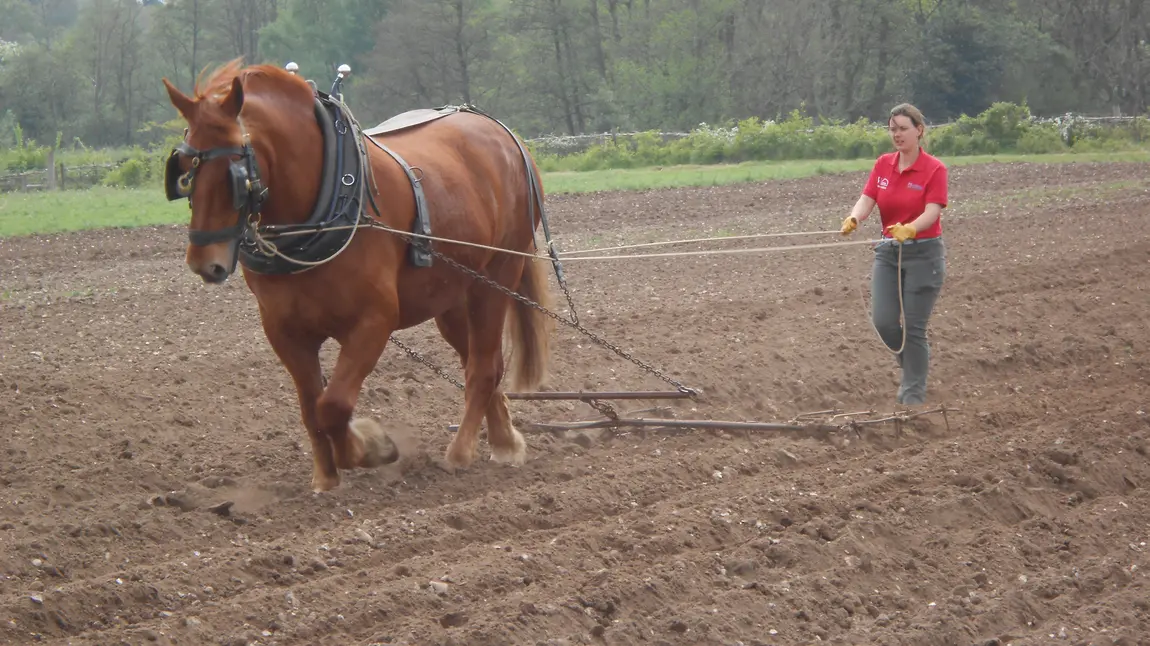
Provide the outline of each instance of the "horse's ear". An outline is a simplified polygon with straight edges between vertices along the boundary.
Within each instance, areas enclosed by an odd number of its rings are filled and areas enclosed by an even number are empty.
[[[238,76],[233,79],[231,89],[229,93],[220,104],[223,112],[233,118],[237,118],[243,105],[244,93],[242,82]]]
[[[191,114],[195,105],[195,101],[183,93],[164,77],[162,81],[166,88],[172,104],[186,120],[191,120]]]

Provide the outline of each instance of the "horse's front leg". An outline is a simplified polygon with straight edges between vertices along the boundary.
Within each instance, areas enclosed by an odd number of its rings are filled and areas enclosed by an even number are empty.
[[[337,466],[342,469],[371,468],[396,461],[399,457],[399,450],[378,424],[369,419],[351,420],[364,380],[373,370],[383,352],[392,331],[391,327],[365,324],[358,327],[343,341],[332,377],[317,404],[316,414],[319,431],[330,439]]]
[[[324,339],[299,333],[294,334],[274,324],[265,322],[264,327],[270,344],[293,379],[297,392],[302,421],[308,433],[313,453],[313,490],[317,492],[326,491],[339,485],[339,477],[331,442],[320,431],[316,416],[317,403],[324,389],[319,353]]]

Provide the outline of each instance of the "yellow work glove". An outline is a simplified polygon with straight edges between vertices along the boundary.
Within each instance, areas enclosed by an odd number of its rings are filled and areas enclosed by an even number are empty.
[[[913,226],[904,224],[895,224],[888,227],[887,231],[889,235],[900,243],[902,243],[909,239],[915,238],[917,231]]]
[[[841,235],[848,236],[858,227],[859,222],[855,216],[851,215],[844,219],[841,230]]]

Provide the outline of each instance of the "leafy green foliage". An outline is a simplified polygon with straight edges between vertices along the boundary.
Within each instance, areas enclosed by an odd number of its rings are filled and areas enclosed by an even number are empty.
[[[629,137],[591,151],[575,150],[561,163],[588,169],[683,163],[723,163],[763,159],[847,159],[872,157],[888,147],[880,125],[891,105],[907,100],[921,107],[933,123],[957,119],[956,125],[934,129],[930,142],[938,153],[1111,149],[1139,144],[1146,136],[1125,128],[1070,119],[1054,123],[1018,119],[1006,112],[983,124],[981,114],[1006,101],[1038,114],[1145,114],[1150,103],[1150,48],[1146,45],[1145,12],[1136,0],[1013,0],[1006,2],[943,0],[813,0],[798,3],[733,0],[515,0],[171,0],[164,4],[117,0],[0,0],[0,163],[21,167],[37,163],[38,149],[63,133],[57,153],[93,154],[74,145],[77,139],[92,147],[144,147],[149,169],[166,151],[172,133],[158,127],[176,116],[159,81],[164,76],[186,92],[201,71],[240,56],[248,63],[299,63],[302,75],[328,90],[340,62],[353,66],[345,97],[361,122],[368,126],[406,109],[472,102],[528,137],[554,133],[690,131],[686,138]],[[15,144],[16,123],[35,145]],[[118,149],[108,156],[120,161],[132,155]]]
[[[150,179],[150,169],[146,161],[138,158],[130,158],[105,177],[103,183],[108,186],[127,188],[134,188],[142,186]]]
[[[936,7],[921,36],[919,63],[911,80],[916,105],[926,113],[941,118],[982,111],[991,103],[1009,65],[1011,30],[992,17],[965,3],[944,3]]]
[[[35,140],[25,138],[23,129],[18,122],[14,127],[14,137],[15,145],[4,156],[4,166],[13,171],[22,171],[43,168],[46,162],[49,147],[38,145]]]
[[[345,63],[351,65],[353,78],[362,70],[360,64],[363,58],[374,46],[375,41],[373,31],[370,27],[378,22],[386,12],[389,3],[378,0],[286,0],[275,21],[261,28],[260,54],[265,58],[282,65],[294,60],[300,67],[300,74],[316,80],[322,90],[329,89],[339,65]]]

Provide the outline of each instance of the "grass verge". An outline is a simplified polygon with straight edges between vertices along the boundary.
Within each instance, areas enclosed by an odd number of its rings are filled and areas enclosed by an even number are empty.
[[[577,172],[553,172],[544,174],[544,187],[549,194],[574,193],[619,190],[639,190],[693,186],[715,186],[740,183],[790,179],[850,172],[870,171],[874,162],[873,158],[853,160],[816,160],[773,162],[749,162],[731,165],[704,165]],[[1150,162],[1150,150],[1106,153],[1066,153],[1035,155],[1008,154],[941,158],[948,167],[993,163],[1025,162],[1032,163]]]
[[[86,190],[48,192],[0,193],[0,237],[50,233],[101,228],[116,228],[181,223],[188,221],[189,211],[186,202],[168,203],[162,189],[124,189],[104,187],[96,187]]]
[[[74,191],[0,194],[0,237],[4,237],[92,229],[187,223],[189,215],[186,202],[167,202],[161,188],[129,189],[97,187],[88,190]],[[693,186],[712,186],[807,177],[870,170],[873,159],[854,160],[757,162],[734,165],[695,166],[581,172],[556,172],[544,174],[543,181],[547,194],[555,194],[621,190],[639,190]],[[1074,153],[1043,155],[997,155],[945,158],[948,167],[999,162],[1053,163],[1090,162],[1150,162],[1150,150],[1113,153]]]

